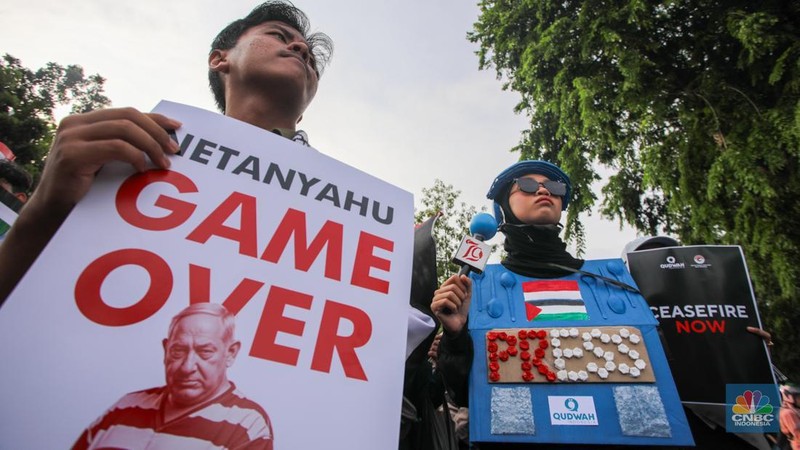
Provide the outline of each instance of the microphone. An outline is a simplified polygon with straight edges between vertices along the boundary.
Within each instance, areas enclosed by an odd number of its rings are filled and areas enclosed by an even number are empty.
[[[496,234],[498,225],[496,219],[491,214],[485,213],[479,213],[471,220],[469,229],[470,235],[463,238],[451,261],[462,266],[457,275],[467,275],[471,270],[481,274],[485,267],[491,252],[491,247],[482,241],[490,239]],[[454,314],[452,310],[445,308],[441,311],[446,315]]]
[[[472,271],[477,273],[481,273],[485,267],[491,252],[491,246],[483,242],[484,241],[492,238],[496,233],[498,225],[496,219],[491,214],[485,213],[479,213],[472,218],[469,229],[470,235],[463,238],[459,247],[453,256],[452,261],[457,264],[462,265],[458,275],[465,275]]]

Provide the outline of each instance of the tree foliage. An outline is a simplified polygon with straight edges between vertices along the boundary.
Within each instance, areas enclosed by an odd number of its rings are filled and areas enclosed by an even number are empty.
[[[56,126],[54,114],[57,107],[70,107],[71,113],[82,113],[110,105],[110,101],[103,93],[104,78],[96,74],[86,77],[81,66],[75,65],[62,66],[52,62],[35,71],[22,66],[21,61],[6,53],[0,61],[0,140],[13,150],[16,156],[16,162],[23,165],[34,175],[40,172]]]
[[[462,191],[456,190],[452,185],[448,185],[437,178],[431,188],[423,188],[423,195],[421,207],[415,214],[415,222],[420,223],[431,217],[441,214],[435,224],[433,234],[436,245],[436,260],[438,284],[440,285],[451,275],[458,272],[460,267],[451,261],[463,237],[468,231],[471,220],[478,212],[476,208],[459,200]]]
[[[599,178],[597,167],[609,169],[612,175],[602,190],[602,213],[625,222],[646,234],[671,233],[687,244],[707,243],[742,244],[767,326],[784,345],[775,347],[779,363],[796,378],[800,378],[800,356],[795,350],[800,343],[800,303],[797,299],[800,270],[800,63],[800,2],[785,0],[683,0],[661,1],[635,0],[565,0],[557,2],[494,0],[480,0],[481,14],[468,39],[479,44],[480,68],[494,68],[506,88],[522,94],[516,110],[527,113],[531,125],[516,148],[523,158],[541,158],[557,162],[571,175],[576,194],[568,213],[567,233],[582,235],[577,216],[597,202],[589,184]]]

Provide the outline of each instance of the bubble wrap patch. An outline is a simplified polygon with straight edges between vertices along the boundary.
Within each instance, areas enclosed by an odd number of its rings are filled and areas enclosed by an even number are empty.
[[[531,435],[535,434],[535,428],[534,419],[532,411],[532,399],[530,390],[527,388],[511,388],[493,387],[491,391],[491,434],[524,434]]]
[[[616,386],[614,390],[614,398],[623,435],[629,436],[652,437],[671,437],[671,430],[658,389],[654,386]]]

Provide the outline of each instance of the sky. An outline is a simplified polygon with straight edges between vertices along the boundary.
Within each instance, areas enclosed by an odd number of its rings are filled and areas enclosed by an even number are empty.
[[[504,90],[493,70],[478,70],[477,46],[465,38],[480,13],[476,4],[462,0],[386,0],[372,3],[359,0],[296,0],[294,4],[308,14],[313,30],[327,33],[335,43],[334,57],[321,78],[318,92],[299,126],[310,135],[310,144],[324,153],[413,193],[417,206],[423,189],[432,186],[437,178],[461,191],[461,200],[478,208],[491,205],[484,195],[495,176],[520,157],[511,151],[528,125],[525,115],[513,113],[520,94]],[[182,0],[121,2],[113,0],[29,0],[0,3],[0,52],[11,54],[32,70],[51,62],[81,65],[87,74],[100,73],[106,80],[105,91],[115,107],[130,106],[144,111],[152,109],[162,98],[210,110],[216,110],[207,85],[207,57],[211,40],[226,24],[247,14],[257,1]],[[584,258],[618,258],[624,245],[637,236],[632,229],[602,218],[596,213],[581,218],[588,231]]]

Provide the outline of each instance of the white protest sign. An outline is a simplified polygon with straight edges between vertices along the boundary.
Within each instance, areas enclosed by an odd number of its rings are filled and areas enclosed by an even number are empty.
[[[164,350],[162,346],[171,318],[192,302],[222,303],[235,314],[236,337],[243,345],[227,376],[246,397],[264,408],[272,423],[275,449],[348,448],[369,450],[396,447],[399,430],[413,239],[413,201],[410,194],[304,146],[244,123],[183,105],[163,101],[155,110],[184,123],[176,133],[183,155],[171,157],[172,168],[136,174],[127,164],[108,164],[0,311],[0,393],[0,447],[20,449],[69,448],[87,427],[126,393],[165,385]]]

